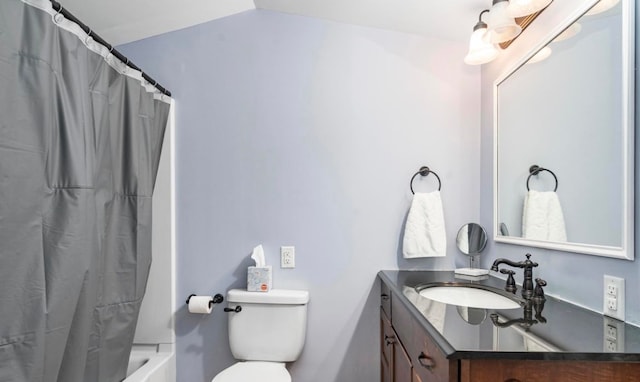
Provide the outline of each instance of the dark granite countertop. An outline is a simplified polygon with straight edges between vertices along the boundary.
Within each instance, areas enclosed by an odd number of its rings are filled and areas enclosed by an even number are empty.
[[[395,299],[405,306],[411,314],[433,338],[446,357],[451,359],[494,358],[547,360],[579,360],[640,362],[640,328],[566,302],[547,296],[544,305],[528,312],[524,308],[500,310],[486,309],[470,309],[442,303],[422,297],[415,289],[417,285],[436,282],[458,282],[478,284],[504,289],[505,281],[491,276],[483,280],[457,278],[452,271],[382,271],[377,275],[391,290]],[[617,331],[617,341],[607,341],[607,328]]]

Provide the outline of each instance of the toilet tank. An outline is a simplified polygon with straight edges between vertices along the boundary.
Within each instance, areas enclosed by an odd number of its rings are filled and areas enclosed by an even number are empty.
[[[299,356],[303,348],[306,336],[307,306],[309,299],[308,291],[294,290],[283,290],[273,289],[268,292],[247,292],[246,290],[232,289],[227,292],[227,301],[230,308],[242,307],[242,311],[229,313],[229,322],[228,326],[230,347],[233,355],[237,360],[258,361],[289,362],[295,361]]]

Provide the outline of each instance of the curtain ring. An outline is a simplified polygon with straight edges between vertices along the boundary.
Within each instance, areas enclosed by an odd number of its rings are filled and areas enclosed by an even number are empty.
[[[112,51],[114,50],[113,46],[109,47],[110,46],[106,45],[103,47],[108,49],[108,51],[106,55],[104,55],[104,61],[108,63],[110,65],[112,65],[113,61],[113,58],[109,58],[112,57]]]
[[[55,24],[59,24],[65,16],[62,14],[63,10],[63,8],[61,4],[60,4],[56,14],[53,16],[53,20]]]
[[[93,40],[92,34],[92,30],[89,28],[89,30],[85,39],[85,45],[89,45]]]
[[[129,59],[125,57],[126,61],[121,61],[123,65],[122,68],[121,73],[126,76],[129,68]]]

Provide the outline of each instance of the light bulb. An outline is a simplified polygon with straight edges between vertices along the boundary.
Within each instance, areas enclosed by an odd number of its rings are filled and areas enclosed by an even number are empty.
[[[508,41],[518,36],[522,30],[520,26],[516,23],[514,19],[507,14],[506,9],[509,4],[508,0],[494,0],[493,5],[489,13],[489,17],[487,33],[485,37],[489,42],[494,44]]]
[[[464,59],[464,63],[471,65],[480,65],[491,61],[499,55],[500,51],[495,45],[485,41],[484,36],[487,30],[486,27],[475,29],[471,36],[469,46],[469,51]]]

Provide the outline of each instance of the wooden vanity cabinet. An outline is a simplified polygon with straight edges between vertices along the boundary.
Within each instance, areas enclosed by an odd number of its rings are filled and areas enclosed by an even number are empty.
[[[640,362],[574,361],[550,360],[484,359],[447,359],[430,336],[417,320],[412,317],[408,309],[399,301],[401,297],[393,296],[386,285],[382,283],[382,294],[380,314],[381,320],[381,382],[606,382],[625,382],[640,381]]]
[[[389,320],[383,310],[381,308],[380,317],[380,325],[381,331],[380,335],[381,343],[380,347],[381,351],[381,382],[393,382],[394,380],[393,376],[394,364],[394,350],[395,334]]]
[[[411,360],[393,328],[389,319],[382,308],[380,313],[381,329],[381,382],[413,382],[420,381],[420,379],[413,379],[414,372],[412,366]]]
[[[381,293],[380,322],[381,356],[381,382],[416,382],[421,380],[413,378],[413,371],[410,359],[391,323],[392,301],[391,294],[386,285],[382,282]]]
[[[528,360],[481,359],[477,360],[460,360],[461,368],[461,375],[460,382],[494,382],[498,381],[515,382],[632,382],[640,380],[640,363],[591,361],[554,361]]]
[[[409,312],[398,302],[394,300],[383,282],[382,286],[380,315],[381,329],[381,382],[434,382],[457,381],[457,361],[448,361],[423,329],[409,316]],[[449,369],[449,362],[455,362],[455,367]]]
[[[399,300],[392,299],[391,304],[391,308],[392,314],[391,318],[392,326],[404,347],[412,365],[412,372],[415,376],[414,380],[418,380],[424,382],[440,382],[457,381],[458,377],[458,365],[456,360],[451,361],[446,358],[418,322],[411,317],[409,312],[402,304]],[[403,382],[403,380],[396,380],[396,382]]]

